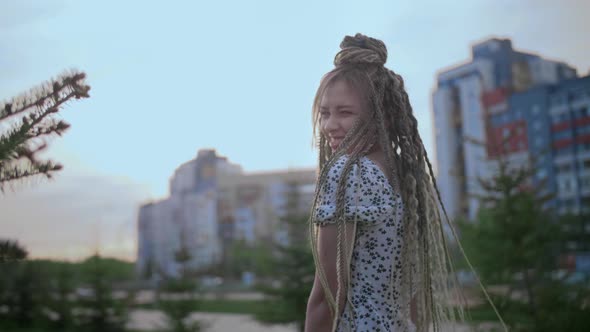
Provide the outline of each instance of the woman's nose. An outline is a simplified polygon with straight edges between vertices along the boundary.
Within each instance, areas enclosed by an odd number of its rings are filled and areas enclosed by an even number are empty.
[[[333,116],[329,116],[324,123],[324,128],[326,132],[330,132],[335,130],[338,129],[338,123],[336,120]]]

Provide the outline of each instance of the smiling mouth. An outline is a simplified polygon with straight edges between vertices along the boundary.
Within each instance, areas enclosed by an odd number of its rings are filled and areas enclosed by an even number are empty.
[[[332,149],[336,149],[340,144],[341,139],[336,140],[334,139],[329,142],[331,143],[329,143]]]

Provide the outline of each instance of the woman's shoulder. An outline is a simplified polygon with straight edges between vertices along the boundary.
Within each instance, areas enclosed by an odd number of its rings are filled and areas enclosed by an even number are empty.
[[[364,187],[384,187],[385,185],[389,185],[387,180],[380,167],[367,156],[362,156],[352,164],[346,175],[346,182],[349,187],[353,184]],[[347,161],[351,158],[347,155],[342,155],[335,160],[327,172],[326,176],[326,184],[330,186],[339,183],[344,173]]]
[[[375,217],[391,212],[396,200],[384,176],[380,173],[380,169],[365,156],[363,156],[353,163],[344,180],[343,187],[345,216],[348,219],[353,219],[354,215],[358,215],[358,220],[371,221],[375,221]],[[342,179],[349,156],[343,155],[334,161],[327,173],[320,189],[317,216],[320,221],[326,221],[335,215],[338,187]]]
[[[368,163],[366,157],[362,156],[351,164],[347,171],[346,170],[347,163],[350,159],[350,155],[342,155],[335,160],[328,169],[324,183],[325,189],[334,190],[342,180],[348,191],[355,188],[376,185],[375,181],[370,181],[369,177],[374,177],[373,173],[371,171],[371,164]]]

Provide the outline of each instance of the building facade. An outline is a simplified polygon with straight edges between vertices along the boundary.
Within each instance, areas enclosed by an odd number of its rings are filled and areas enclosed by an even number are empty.
[[[530,156],[538,150],[529,150],[529,142],[538,136],[531,137],[527,120],[546,121],[550,119],[548,108],[534,103],[524,108],[533,94],[543,95],[543,89],[558,85],[565,81],[577,78],[576,70],[564,63],[544,59],[537,55],[514,50],[510,40],[494,38],[472,45],[472,60],[439,73],[437,79],[437,85],[432,97],[436,144],[437,180],[445,206],[451,218],[462,217],[473,220],[476,216],[480,203],[477,196],[485,193],[479,183],[477,178],[489,178],[494,172],[494,160],[499,153],[508,154],[514,164],[530,163]],[[509,146],[499,150],[494,143],[510,136]],[[551,130],[545,125],[536,124],[540,132]]]
[[[140,207],[138,221],[138,254],[136,266],[138,275],[144,277],[156,274],[170,276],[177,276],[180,267],[174,260],[175,253],[182,247],[187,248],[192,257],[188,267],[194,270],[205,269],[223,261],[233,241],[243,241],[251,246],[258,241],[275,241],[283,244],[287,240],[286,230],[280,221],[284,213],[285,197],[288,184],[296,184],[301,197],[301,209],[309,209],[315,188],[316,173],[314,169],[289,170],[273,172],[244,173],[240,166],[228,162],[227,158],[217,156],[214,150],[200,150],[196,158],[180,166],[170,180],[170,196],[160,201],[148,203]]]
[[[528,158],[536,171],[533,181],[535,186],[544,191],[556,194],[554,199],[547,204],[561,214],[568,213],[578,214],[582,212],[590,212],[590,76],[562,81],[558,83],[543,85],[526,91],[513,94],[507,98],[507,108],[502,112],[489,115],[489,141],[501,142],[504,137],[509,136],[505,149],[501,149],[500,144],[495,144],[496,149],[490,149],[490,156],[494,157],[501,153],[512,153],[517,152],[528,153]]]

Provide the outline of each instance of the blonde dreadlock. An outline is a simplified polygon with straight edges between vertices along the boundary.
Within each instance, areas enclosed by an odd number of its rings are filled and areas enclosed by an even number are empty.
[[[344,220],[345,188],[346,179],[353,166],[359,163],[359,159],[377,145],[383,150],[385,158],[385,174],[392,188],[401,195],[404,208],[403,221],[404,237],[402,246],[401,281],[402,314],[409,320],[410,314],[410,303],[414,300],[416,304],[416,331],[428,331],[430,326],[436,331],[440,331],[442,324],[464,320],[463,303],[453,308],[450,304],[457,298],[461,298],[453,272],[452,262],[445,241],[442,222],[437,203],[440,203],[448,222],[428,157],[419,133],[402,77],[384,66],[387,59],[387,51],[383,42],[357,33],[354,37],[346,36],[340,46],[341,50],[334,58],[335,69],[323,76],[315,97],[312,110],[314,142],[319,138],[319,173],[312,210],[313,220],[321,189],[326,181],[328,172],[337,160],[345,154],[349,155],[344,165],[336,193],[336,220]],[[360,93],[369,111],[367,116],[360,118],[346,135],[336,151],[332,151],[325,136],[318,129],[320,102],[325,90],[337,80],[344,80]],[[332,330],[336,329],[340,313],[339,302],[344,280],[343,269],[350,266],[354,240],[350,243],[342,243],[345,236],[343,222],[337,222],[337,294],[332,294],[328,285],[323,266],[319,263],[317,247],[318,228],[310,221],[311,244],[319,278],[334,319]],[[392,272],[400,267],[392,266]]]

